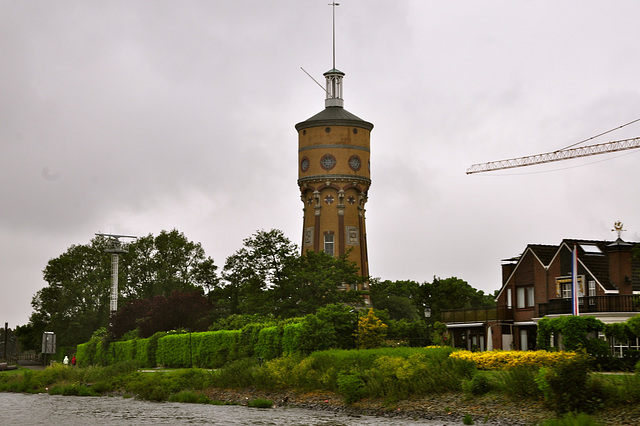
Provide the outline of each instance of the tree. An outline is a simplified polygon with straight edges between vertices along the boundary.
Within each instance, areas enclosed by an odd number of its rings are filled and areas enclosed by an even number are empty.
[[[227,315],[236,314],[266,314],[270,312],[270,307],[267,301],[267,291],[280,283],[284,278],[284,272],[288,264],[294,260],[298,251],[297,246],[284,236],[283,231],[273,229],[269,231],[260,230],[243,241],[244,246],[226,259],[223,274],[223,282],[221,287],[214,292],[216,296],[222,296],[226,302],[225,310]]]
[[[453,277],[445,279],[434,277],[433,282],[422,284],[419,288],[419,298],[420,302],[431,309],[431,321],[438,321],[441,317],[441,312],[446,309],[459,309],[476,307],[493,306],[496,304],[493,296],[487,295],[481,290],[477,290],[463,280]]]
[[[43,272],[44,279],[49,285],[36,293],[32,300],[33,311],[29,321],[40,336],[45,331],[52,331],[56,333],[58,346],[68,346],[88,340],[95,329],[108,324],[109,316],[110,270],[110,257],[103,252],[107,247],[107,239],[103,237],[96,237],[86,245],[72,245],[65,253],[49,261]]]
[[[358,321],[358,312],[352,307],[345,304],[335,303],[324,306],[318,309],[316,315],[321,320],[332,325],[335,331],[336,347],[340,349],[355,349],[355,338]]]
[[[188,329],[194,331],[205,331],[210,323],[209,315],[212,308],[207,297],[199,290],[192,290],[188,291],[175,291],[168,295],[158,295],[152,298],[135,300],[122,307],[114,317],[112,331],[117,339],[129,331],[138,329],[140,337],[146,338],[160,331],[169,331],[175,329]]]
[[[124,297],[129,300],[148,298],[158,295],[169,294],[175,291],[186,291],[199,288],[208,291],[218,285],[217,268],[212,258],[206,256],[201,244],[189,241],[183,233],[174,229],[168,232],[163,230],[156,238],[151,234],[139,238],[128,245],[128,253],[121,255],[123,267],[127,277],[121,292]]]
[[[337,343],[336,336],[336,332],[332,324],[319,318],[318,316],[312,314],[308,314],[301,323],[301,330],[299,346],[300,351],[304,354],[309,354],[312,352],[320,350],[326,350],[335,347]]]
[[[355,304],[361,301],[361,292],[352,289],[357,288],[357,283],[362,279],[358,276],[356,264],[348,259],[348,254],[335,257],[322,252],[307,251],[302,255],[292,260],[288,264],[283,278],[270,291],[274,312],[281,317],[289,317],[302,316],[316,312],[318,308],[332,304],[341,303],[348,303]]]
[[[357,337],[357,347],[360,349],[371,349],[383,346],[387,331],[387,325],[382,322],[375,314],[373,309],[369,309],[367,316],[359,317]]]
[[[387,280],[383,281],[378,279],[370,281],[370,295],[373,306],[377,309],[386,309],[393,320],[400,320],[405,319],[411,321],[416,321],[422,318],[421,312],[425,311],[419,296],[419,283],[412,281],[391,281]]]
[[[96,329],[108,326],[110,313],[111,257],[104,250],[110,246],[110,242],[106,237],[97,236],[85,245],[73,245],[64,253],[48,262],[43,272],[47,286],[37,292],[32,300],[33,312],[29,320],[35,333],[41,335],[44,330],[56,332],[58,346],[69,346],[87,341]],[[151,234],[127,245],[128,253],[120,255],[120,272],[118,285],[121,297],[119,303],[122,307],[128,300],[146,298],[161,294],[169,294],[175,290],[183,291],[209,287],[217,283],[216,267],[212,259],[206,257],[200,244],[191,242],[180,232],[173,230],[169,232],[163,231],[155,239]]]

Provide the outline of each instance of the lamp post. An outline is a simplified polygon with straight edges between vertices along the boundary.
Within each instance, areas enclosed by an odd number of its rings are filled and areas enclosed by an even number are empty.
[[[431,309],[429,306],[425,306],[424,311],[425,320],[427,328],[427,339],[431,344],[431,338],[429,330],[429,319],[431,316]]]
[[[356,349],[359,349],[358,345],[359,333],[359,314],[357,310],[358,309],[353,308],[350,312],[355,314],[355,335],[356,339],[355,343]]]

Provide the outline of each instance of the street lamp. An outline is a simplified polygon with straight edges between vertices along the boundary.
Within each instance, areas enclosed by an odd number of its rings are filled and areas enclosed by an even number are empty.
[[[424,311],[425,320],[427,328],[427,339],[429,343],[433,343],[431,341],[431,338],[429,330],[429,319],[431,315],[431,309],[429,306],[425,306]]]
[[[353,308],[350,312],[355,314],[355,320],[356,318],[355,325],[355,335],[356,339],[355,343],[356,349],[359,349],[358,345],[359,331],[359,314],[357,310],[358,309]]]

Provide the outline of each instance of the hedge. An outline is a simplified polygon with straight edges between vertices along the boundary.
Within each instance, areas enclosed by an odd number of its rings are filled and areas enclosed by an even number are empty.
[[[190,367],[192,362],[192,356],[191,345],[188,343],[191,337],[190,334],[176,334],[172,335],[168,335],[158,339],[158,343],[156,355],[156,361],[157,365],[169,368],[181,368]]]
[[[194,333],[194,338],[196,335],[198,341],[194,353],[194,365],[203,368],[220,368],[228,362],[238,359],[238,342],[242,332],[239,330],[221,330],[212,332]]]
[[[288,324],[283,327],[282,344],[282,350],[283,354],[288,355],[298,352],[301,352],[300,347],[300,342],[303,335],[304,329],[303,323],[299,323],[295,324]]]
[[[258,340],[255,349],[255,355],[266,360],[277,358],[282,354],[282,327],[276,326],[263,328],[259,331]]]

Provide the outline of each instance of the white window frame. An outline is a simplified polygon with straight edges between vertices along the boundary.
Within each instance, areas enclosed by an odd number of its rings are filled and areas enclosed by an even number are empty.
[[[521,286],[520,287],[516,287],[516,307],[517,309],[521,309],[526,307],[526,288]]]
[[[324,252],[329,255],[334,256],[334,250],[335,244],[334,235],[330,234],[326,234],[325,236],[324,234]]]

